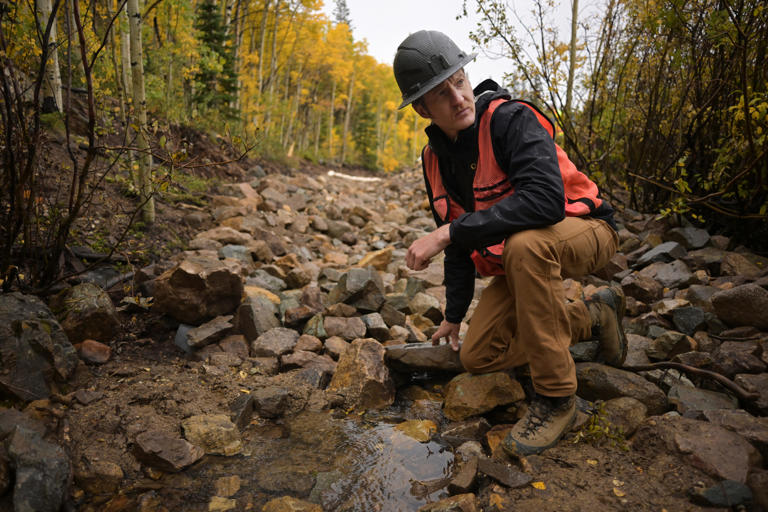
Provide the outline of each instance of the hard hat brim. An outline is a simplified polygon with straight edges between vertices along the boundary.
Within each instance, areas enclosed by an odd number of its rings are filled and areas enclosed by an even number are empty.
[[[416,92],[404,98],[402,102],[398,107],[398,110],[405,107],[425,94],[451,76],[460,69],[473,60],[477,56],[476,52],[465,57],[455,64],[434,77],[425,84]]]

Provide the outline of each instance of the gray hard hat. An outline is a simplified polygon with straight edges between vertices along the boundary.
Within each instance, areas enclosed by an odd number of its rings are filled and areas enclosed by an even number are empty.
[[[448,78],[475,58],[477,54],[467,54],[459,49],[457,45],[447,36],[441,32],[422,30],[409,35],[398,47],[394,60],[393,67],[395,78],[402,94],[403,100],[398,109],[402,108],[416,100]]]

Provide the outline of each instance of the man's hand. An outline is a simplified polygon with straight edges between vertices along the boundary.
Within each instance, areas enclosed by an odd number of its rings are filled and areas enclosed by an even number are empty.
[[[406,265],[413,270],[424,270],[429,264],[431,258],[443,250],[451,243],[449,230],[450,224],[446,224],[413,242],[409,248],[406,255]]]
[[[459,338],[460,324],[446,321],[448,320],[443,320],[438,329],[432,336],[432,345],[439,345],[442,338],[446,338],[454,351],[459,351]]]

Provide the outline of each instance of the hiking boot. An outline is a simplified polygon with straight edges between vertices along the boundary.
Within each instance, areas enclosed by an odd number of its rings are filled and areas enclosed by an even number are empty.
[[[626,304],[624,295],[620,288],[614,286],[600,289],[585,301],[591,318],[592,326],[592,334],[599,342],[597,360],[615,367],[621,367],[625,360],[627,352],[627,341],[622,326],[622,319],[625,312]]]
[[[576,414],[576,403],[574,395],[566,397],[548,397],[537,395],[528,408],[526,413],[505,437],[502,443],[502,448],[509,454],[515,456],[524,456],[539,453],[555,445],[572,424]]]

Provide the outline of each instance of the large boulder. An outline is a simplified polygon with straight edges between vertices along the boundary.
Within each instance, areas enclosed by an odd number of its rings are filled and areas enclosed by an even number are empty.
[[[722,321],[731,326],[753,326],[762,330],[768,330],[768,315],[765,314],[768,309],[768,291],[756,284],[750,283],[715,293],[711,298],[716,314]]]
[[[525,394],[520,384],[508,374],[503,372],[494,372],[483,374],[477,374],[463,373],[453,378],[446,387],[445,394],[444,414],[449,420],[460,421],[472,416],[482,414],[491,410],[498,406],[510,404],[525,398]]]
[[[156,278],[154,301],[155,309],[170,316],[183,323],[198,325],[217,316],[232,313],[239,304],[243,290],[243,283],[235,268],[224,261],[205,256],[189,256],[180,263]]]
[[[376,409],[388,406],[394,401],[395,391],[395,386],[384,360],[385,348],[377,341],[371,338],[355,339],[345,352],[341,354],[337,368],[329,385],[329,390],[343,396],[347,406],[352,406],[363,409]]]
[[[78,363],[77,353],[50,309],[37,297],[14,292],[0,295],[0,390],[24,400],[34,400],[48,397],[50,393],[50,385],[54,379],[67,380],[73,373]]]
[[[624,396],[635,398],[646,405],[649,414],[654,415],[661,414],[667,410],[668,405],[666,396],[660,388],[637,374],[596,363],[577,363],[576,367],[578,383],[578,389],[577,394],[584,399],[592,401],[599,400],[607,400]]]
[[[110,342],[119,329],[120,324],[116,309],[107,293],[97,285],[90,283],[81,283],[60,293],[52,302],[52,307],[58,318],[71,343],[76,344],[87,339],[92,339],[106,343]]]

